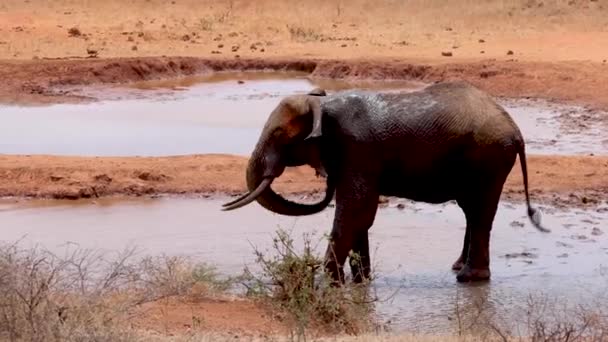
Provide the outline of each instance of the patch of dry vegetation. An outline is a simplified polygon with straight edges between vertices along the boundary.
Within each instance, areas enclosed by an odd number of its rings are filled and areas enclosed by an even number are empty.
[[[272,305],[282,315],[284,320],[293,326],[293,337],[298,340],[305,339],[309,333],[322,331],[333,334],[359,334],[374,330],[377,326],[373,313],[373,303],[378,299],[370,292],[369,283],[372,279],[360,284],[347,283],[343,286],[333,286],[331,278],[325,271],[322,258],[316,253],[312,235],[303,233],[303,247],[300,251],[295,247],[293,239],[286,230],[278,230],[273,238],[272,251],[267,253],[255,248],[256,262],[260,269],[257,273],[246,267],[243,282],[247,289],[247,295]],[[357,258],[354,254],[351,258],[355,263]]]
[[[172,257],[136,258],[133,248],[113,256],[90,250],[67,248],[65,254],[60,256],[40,248],[24,249],[15,244],[0,246],[0,339],[14,341],[140,341],[140,333],[127,324],[134,313],[134,309],[141,304],[170,296],[186,296],[190,298],[199,298],[223,290],[227,283],[217,279],[213,269],[203,264],[194,264],[182,258]]]
[[[222,295],[236,279],[222,279],[212,266],[190,262],[187,258],[160,256],[138,258],[133,248],[113,255],[84,249],[67,247],[61,256],[40,248],[21,248],[16,244],[0,246],[0,340],[21,341],[229,341],[235,338],[234,327],[226,331],[211,331],[202,326],[187,333],[171,334],[138,328],[130,323],[143,312],[137,309],[143,305],[167,298],[180,298],[185,301],[194,302]],[[391,335],[379,326],[374,306],[379,299],[372,293],[368,283],[357,285],[348,282],[344,287],[333,287],[324,271],[311,235],[304,235],[303,248],[296,248],[294,241],[286,231],[279,230],[273,238],[272,251],[266,253],[254,248],[258,270],[247,268],[239,281],[246,286],[248,297],[273,308],[272,315],[291,328],[291,335],[246,336],[250,341],[294,341],[298,340],[359,342],[366,341],[426,341],[575,342],[608,340],[608,320],[605,303],[600,297],[593,305],[568,306],[556,299],[533,296],[512,314],[519,320],[499,317],[488,303],[480,302],[464,305],[458,297],[453,304],[455,329],[452,335]]]
[[[31,0],[27,2],[16,0],[4,0],[0,7],[0,25],[4,44],[0,45],[0,58],[15,58],[83,56],[88,48],[98,51],[100,57],[170,55],[271,56],[301,56],[303,52],[311,53],[309,43],[315,42],[314,54],[326,57],[351,56],[361,57],[378,56],[432,56],[440,59],[440,50],[462,47],[453,54],[458,57],[466,48],[468,56],[479,56],[479,50],[485,50],[485,55],[504,56],[508,49],[514,49],[517,56],[524,47],[520,45],[501,48],[500,52],[494,50],[496,40],[506,43],[527,35],[563,32],[604,32],[607,26],[608,7],[600,1],[533,0],[479,1],[468,0],[406,1],[331,0],[327,1],[271,0],[252,1],[240,0],[200,1],[190,0],[165,1],[161,0],[136,0],[126,4],[122,1],[84,2]],[[82,35],[68,34],[67,29],[77,24]],[[335,42],[346,37],[357,37],[357,42]],[[250,49],[244,48],[256,43],[263,44],[263,48]],[[533,46],[525,46],[526,53],[534,53]],[[560,51],[560,53],[576,54],[576,51]],[[36,13],[36,18],[31,17],[27,13]],[[482,37],[486,45],[478,44]]]

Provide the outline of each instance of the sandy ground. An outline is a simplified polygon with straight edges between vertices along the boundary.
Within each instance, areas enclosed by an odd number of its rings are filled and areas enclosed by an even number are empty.
[[[491,1],[447,0],[377,1],[353,0],[271,1],[222,0],[218,1],[173,0],[93,1],[3,0],[0,4],[0,104],[32,105],[96,100],[79,96],[72,90],[83,86],[175,77],[224,70],[266,69],[307,71],[314,77],[418,80],[428,82],[462,78],[496,96],[541,98],[582,105],[592,110],[608,110],[608,4],[602,1],[518,0]],[[0,196],[64,198],[76,198],[115,195],[195,194],[238,193],[244,190],[245,158],[222,155],[208,155],[160,158],[89,158],[50,156],[0,156]],[[573,157],[529,156],[530,183],[534,201],[559,205],[593,205],[605,199],[608,188],[608,157],[590,156]],[[160,333],[176,334],[190,332],[193,316],[203,315],[210,330],[264,337],[280,327],[250,302],[202,303],[157,303],[139,324]],[[322,189],[324,183],[305,167],[288,171],[274,186],[283,193],[299,194]],[[521,200],[523,187],[517,163],[505,187],[504,199]]]

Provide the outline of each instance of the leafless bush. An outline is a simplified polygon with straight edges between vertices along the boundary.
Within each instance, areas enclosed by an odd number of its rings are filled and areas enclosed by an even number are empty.
[[[67,248],[65,254],[60,256],[40,248],[23,249],[15,244],[0,246],[0,339],[14,341],[137,341],[137,333],[125,324],[137,305],[167,296],[182,295],[198,296],[225,288],[226,282],[217,280],[213,269],[205,265],[196,265],[181,258],[169,257],[146,258],[142,260],[135,257],[135,249],[129,249],[110,257],[104,253],[75,248]]]
[[[560,302],[558,298],[550,298],[546,296],[534,296],[530,295],[524,306],[519,308],[514,308],[509,314],[514,320],[510,321],[492,311],[482,298],[471,305],[468,312],[464,313],[457,298],[455,310],[458,326],[458,336],[475,335],[485,340],[508,342],[522,341],[537,342],[597,342],[608,341],[608,317],[606,313],[606,303],[599,302],[592,305],[579,305],[572,307]]]

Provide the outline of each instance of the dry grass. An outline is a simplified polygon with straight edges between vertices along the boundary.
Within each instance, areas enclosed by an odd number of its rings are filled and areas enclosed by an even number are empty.
[[[218,281],[212,268],[191,263],[185,259],[173,257],[136,258],[133,248],[112,256],[90,250],[66,248],[65,254],[60,256],[40,248],[24,249],[15,244],[0,246],[0,340],[17,341],[133,341],[138,339],[138,332],[126,325],[137,306],[169,296],[186,296],[190,298],[199,298],[223,290],[226,282]]]
[[[608,7],[600,1],[517,0],[491,1],[458,0],[410,1],[331,0],[327,1],[265,0],[252,2],[244,0],[199,1],[189,0],[166,1],[158,0],[137,0],[126,3],[116,0],[91,2],[31,0],[27,2],[16,0],[4,0],[0,6],[0,26],[5,44],[0,44],[0,58],[26,58],[52,56],[85,56],[86,48],[98,49],[101,57],[115,56],[172,55],[210,55],[213,50],[221,56],[236,54],[250,56],[300,56],[304,53],[310,53],[310,42],[317,44],[314,54],[326,56],[404,56],[439,56],[438,51],[466,44],[467,54],[478,56],[480,48],[487,50],[486,56],[492,53],[492,46],[480,47],[477,40],[484,37],[490,45],[498,41],[503,43],[540,34],[537,41],[542,42],[550,34],[569,32],[592,32],[598,35],[608,27]],[[76,25],[83,35],[70,36],[66,30]],[[264,52],[246,48],[255,43],[265,43]],[[345,37],[356,37],[358,41],[347,44],[335,42]],[[319,37],[329,38],[321,43]],[[572,55],[577,52],[560,52]]]

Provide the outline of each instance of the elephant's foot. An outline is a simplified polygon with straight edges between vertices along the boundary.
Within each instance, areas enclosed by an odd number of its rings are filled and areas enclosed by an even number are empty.
[[[464,267],[465,263],[464,259],[461,255],[453,264],[452,266],[452,270],[457,271],[461,270]]]
[[[473,268],[469,265],[465,264],[462,268],[458,273],[456,277],[458,282],[466,282],[481,281],[485,281],[490,279],[491,273],[489,268]]]

